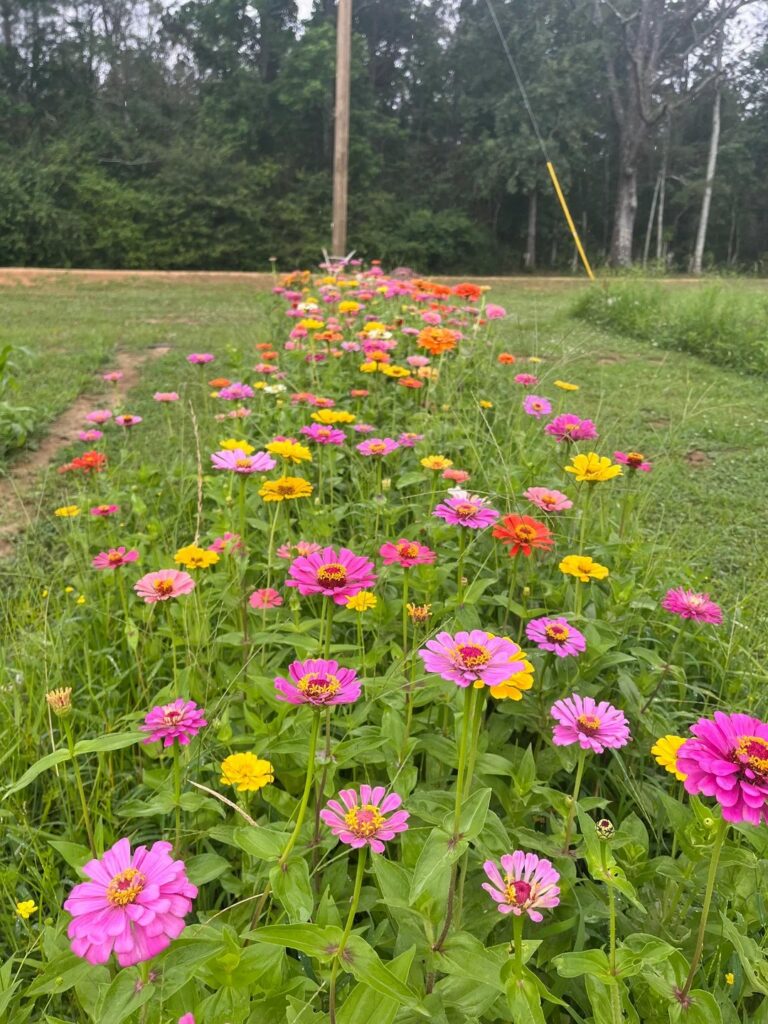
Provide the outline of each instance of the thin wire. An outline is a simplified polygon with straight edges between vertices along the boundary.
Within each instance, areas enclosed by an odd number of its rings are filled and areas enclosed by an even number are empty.
[[[512,71],[535,135],[544,156],[546,162],[550,162],[549,155],[526,91],[524,84],[502,30],[495,10],[490,0],[486,0],[486,4]]]

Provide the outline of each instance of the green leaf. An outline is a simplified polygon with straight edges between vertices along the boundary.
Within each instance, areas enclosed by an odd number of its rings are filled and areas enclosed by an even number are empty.
[[[25,788],[41,774],[48,769],[71,759],[68,749],[59,749],[46,755],[33,764],[18,780],[7,788],[4,795],[4,799],[13,794]]]
[[[234,828],[230,837],[232,843],[253,857],[264,860],[278,859],[288,840],[288,834],[260,827],[243,826]]]
[[[552,961],[558,972],[563,977],[572,978],[584,975],[593,975],[610,982],[614,981],[610,973],[610,966],[606,952],[598,949],[564,953],[557,956]]]
[[[156,987],[151,983],[146,983],[137,989],[137,983],[140,978],[137,970],[122,970],[116,976],[105,993],[101,1007],[101,1013],[100,1020],[107,1021],[111,1024],[119,1024],[134,1013],[138,1009],[151,999]]]
[[[36,996],[46,994],[62,993],[74,986],[91,971],[91,967],[87,962],[71,953],[66,953],[47,963],[44,972],[26,989],[26,996]]]
[[[80,871],[85,864],[92,859],[92,854],[88,848],[79,844],[64,840],[49,840],[49,844],[53,849],[57,851],[64,861],[71,867]]]
[[[303,952],[324,962],[329,962],[333,957],[340,944],[343,932],[341,928],[328,926],[323,928],[310,924],[296,924],[292,925],[270,925],[249,933],[254,941],[277,945]]]
[[[292,922],[305,922],[310,919],[314,906],[314,895],[311,884],[307,859],[295,857],[282,866],[278,864],[273,867],[269,876],[273,892]]]
[[[512,973],[507,981],[506,986],[507,1001],[515,1024],[546,1024],[537,987],[530,978],[525,977],[519,978]]]
[[[229,861],[215,853],[205,853],[193,857],[186,861],[186,869],[190,880],[194,885],[201,886],[219,877],[230,868]]]
[[[705,990],[694,989],[690,993],[691,1004],[683,1013],[680,1019],[683,1024],[723,1024],[722,1014],[719,1006],[714,996]]]
[[[421,1006],[418,997],[387,965],[383,964],[371,946],[360,937],[353,934],[349,936],[342,958],[342,966],[355,976],[354,977],[385,997],[394,999],[424,1016],[429,1016],[428,1012]]]
[[[445,874],[447,868],[460,858],[468,847],[468,843],[465,839],[454,842],[453,837],[442,829],[434,828],[428,837],[422,849],[415,867],[409,899],[411,906],[424,891]]]
[[[141,733],[129,732],[111,733],[92,740],[82,740],[75,744],[74,751],[76,756],[89,753],[111,751],[125,748],[139,742],[142,738]]]
[[[337,1014],[337,1024],[370,1024],[374,1021],[378,1024],[392,1024],[401,1005],[400,1000],[394,997],[383,996],[379,991],[363,983],[358,983],[352,991]],[[397,980],[405,984],[415,955],[415,947],[412,947],[386,965],[388,972]]]
[[[473,793],[462,805],[459,826],[459,831],[462,839],[471,841],[477,837],[483,829],[486,821],[492,791],[489,787]]]

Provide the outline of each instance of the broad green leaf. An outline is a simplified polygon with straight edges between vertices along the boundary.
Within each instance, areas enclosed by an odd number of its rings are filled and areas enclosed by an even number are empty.
[[[284,866],[276,865],[271,869],[269,877],[273,892],[292,922],[306,922],[311,917],[314,906],[314,895],[310,880],[308,862],[303,858],[292,858]]]
[[[370,1024],[374,1021],[378,1024],[392,1024],[401,1005],[401,1001],[394,997],[382,996],[381,992],[360,982],[352,991],[337,1014],[337,1024]],[[415,947],[412,947],[385,966],[395,979],[405,984],[415,955]]]
[[[607,982],[614,982],[610,972],[610,966],[606,952],[596,949],[564,953],[555,957],[552,961],[556,969],[561,976],[571,978],[586,975],[593,975],[601,978]]]
[[[440,828],[432,830],[423,847],[415,868],[409,897],[409,901],[412,905],[424,891],[436,880],[445,874],[446,869],[461,857],[468,847],[468,843],[465,839],[454,843],[453,837]]]
[[[4,795],[4,799],[13,794],[25,788],[41,774],[48,769],[71,759],[68,749],[59,749],[48,754],[41,758],[36,762],[14,783],[7,788]]]
[[[530,979],[525,977],[519,978],[512,973],[506,983],[507,1001],[515,1024],[546,1024],[537,987]]]
[[[230,868],[229,861],[215,853],[204,853],[193,857],[186,861],[187,874],[194,885],[201,886],[219,877]]]
[[[326,962],[333,958],[340,943],[343,932],[341,928],[331,927],[321,927],[310,924],[296,924],[294,925],[271,925],[256,930],[250,933],[254,941],[277,945],[297,950]]]
[[[124,732],[122,733],[111,733],[95,739],[78,741],[74,748],[76,757],[88,753],[112,751],[125,748],[138,742],[143,738],[142,734],[133,732]]]
[[[120,970],[105,993],[101,1007],[101,1019],[110,1024],[120,1024],[151,999],[156,987],[150,982],[138,988],[139,974],[135,969]]]
[[[59,993],[65,992],[76,984],[89,973],[91,967],[87,962],[71,953],[66,953],[47,964],[44,971],[25,991],[28,996]]]
[[[353,934],[349,936],[342,960],[344,968],[355,976],[354,977],[385,997],[394,999],[423,1016],[430,1016],[420,1004],[419,997],[382,962],[372,947],[360,937]]]
[[[49,844],[62,858],[68,865],[79,871],[80,871],[85,864],[92,859],[92,854],[88,848],[79,844],[64,840],[49,840]]]

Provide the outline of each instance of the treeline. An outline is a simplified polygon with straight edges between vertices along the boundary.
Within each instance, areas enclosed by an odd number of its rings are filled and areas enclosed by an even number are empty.
[[[336,4],[318,0],[308,21],[300,23],[295,0],[197,0],[172,4],[149,0],[0,0],[0,264],[56,266],[261,269],[275,256],[283,266],[315,259],[330,237]],[[682,271],[694,267],[711,153],[718,157],[701,253],[701,265],[768,272],[768,195],[764,170],[768,156],[768,55],[761,2],[723,0],[492,0],[504,33],[527,86],[546,149],[558,169],[593,261],[623,265],[640,261]],[[484,0],[354,0],[349,245],[366,256],[427,271],[488,273],[572,267],[575,254],[550,187],[544,161]]]

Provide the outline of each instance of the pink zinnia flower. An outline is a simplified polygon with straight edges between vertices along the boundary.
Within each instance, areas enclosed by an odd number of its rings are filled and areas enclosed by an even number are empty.
[[[460,469],[448,468],[443,471],[441,475],[445,479],[457,484],[461,484],[467,482],[470,478],[470,474],[466,471]]]
[[[200,365],[212,362],[214,359],[214,355],[209,353],[191,353],[186,357],[188,362],[196,365]]]
[[[112,418],[112,411],[107,409],[101,409],[97,410],[94,410],[86,415],[85,419],[89,422],[100,424],[103,424]]]
[[[573,442],[590,439],[594,439],[599,436],[594,423],[590,420],[583,420],[574,414],[562,414],[557,416],[544,428],[546,433],[556,438],[557,442]]]
[[[586,641],[583,635],[563,618],[553,618],[543,617],[530,621],[526,626],[526,636],[541,649],[547,651],[555,653],[558,657],[577,656],[586,649]]]
[[[140,553],[136,550],[127,550],[123,546],[116,548],[111,548],[105,552],[101,552],[94,557],[92,561],[92,566],[97,569],[101,570],[106,569],[115,569],[119,567],[136,561]]]
[[[440,504],[433,510],[432,515],[441,518],[452,525],[475,529],[485,528],[493,524],[499,516],[498,510],[488,507],[487,500],[478,496],[473,496],[466,493],[462,496],[453,496]]]
[[[553,741],[555,745],[565,746],[578,743],[582,749],[602,753],[605,748],[621,748],[631,739],[628,723],[623,712],[604,701],[597,704],[591,696],[583,698],[575,694],[570,697],[557,701],[551,709],[551,715],[559,724],[553,727]]]
[[[569,509],[573,506],[573,502],[564,494],[558,490],[541,487],[530,487],[522,495],[540,509],[547,512],[557,512]]]
[[[686,775],[684,786],[687,792],[694,795],[701,794],[715,798],[721,806],[723,818],[731,823],[746,822],[755,825],[768,820],[768,724],[748,715],[739,713],[731,714],[715,711],[713,720],[702,718],[690,728],[695,738],[686,740],[677,752],[677,769]]]
[[[339,445],[344,444],[346,440],[346,436],[342,430],[334,427],[317,423],[310,424],[312,425],[302,427],[300,433],[308,437],[313,442],[323,445]]]
[[[430,365],[431,360],[426,356],[415,354],[407,357],[405,361],[410,366],[416,368],[422,367]]]
[[[246,553],[239,535],[228,531],[216,538],[208,547],[208,550],[219,554],[226,553],[238,554],[243,557]]]
[[[271,608],[278,607],[283,604],[283,600],[278,591],[273,588],[269,587],[255,590],[251,594],[249,598],[249,603],[252,608],[258,610],[265,610]]]
[[[722,611],[718,605],[711,600],[708,593],[699,593],[679,587],[668,591],[661,603],[664,609],[684,619],[691,619],[699,623],[722,624]]]
[[[317,543],[300,540],[295,545],[287,544],[283,544],[277,549],[276,554],[281,558],[290,559],[297,555],[302,556],[306,556],[322,551],[322,545]]]
[[[397,834],[408,829],[409,812],[396,809],[401,806],[402,798],[396,793],[386,794],[385,787],[372,787],[362,784],[359,793],[354,789],[340,790],[339,800],[332,799],[320,813],[320,818],[342,842],[358,849],[368,845],[374,853],[383,853],[384,842],[392,839]],[[388,819],[384,816],[395,810]]]
[[[153,400],[160,402],[174,402],[179,400],[179,396],[177,392],[173,391],[171,392],[155,392],[153,396]]]
[[[486,318],[490,320],[506,317],[506,309],[499,305],[488,303],[485,307],[484,313]]]
[[[396,443],[402,448],[412,448],[424,439],[424,435],[406,432],[399,435]]]
[[[146,603],[153,603],[166,600],[190,593],[195,587],[194,579],[186,572],[173,569],[147,573],[136,583],[133,588],[137,595],[143,598]]]
[[[626,465],[633,471],[651,472],[652,468],[652,463],[645,461],[643,454],[635,451],[626,453],[618,451],[614,451],[614,457],[615,461],[621,464]]]
[[[211,461],[214,468],[220,470],[225,470],[241,474],[263,473],[273,469],[277,462],[266,452],[256,452],[250,455],[240,448],[232,450],[221,450],[211,454]]]
[[[535,375],[527,373],[520,373],[514,376],[515,382],[524,386],[525,387],[532,387],[538,383],[538,377]]]
[[[95,517],[107,517],[116,514],[120,510],[118,505],[112,504],[103,504],[90,508],[89,513]]]
[[[278,677],[274,680],[278,700],[294,704],[310,704],[316,706],[325,706],[352,703],[360,698],[361,684],[354,670],[340,667],[336,660],[316,659],[309,659],[305,661],[294,661],[289,667],[288,672],[289,678]]]
[[[557,884],[561,878],[548,859],[539,858],[536,854],[518,851],[501,857],[502,875],[494,861],[485,861],[483,868],[491,883],[482,883],[482,888],[488,892],[497,905],[500,913],[520,916],[525,913],[536,924],[544,919],[538,908],[550,909],[558,906],[560,890]]]
[[[123,379],[124,375],[122,371],[112,371],[106,373],[102,375],[102,379],[107,382],[116,383]]]
[[[171,747],[176,740],[182,746],[187,745],[207,723],[204,717],[204,709],[198,707],[195,702],[179,698],[168,704],[153,707],[146,716],[144,722],[138,726],[139,730],[151,734],[142,741],[146,744],[162,740],[164,747]]]
[[[177,1024],[196,1024],[194,1016],[191,1012],[185,1014],[178,1020]]]
[[[142,422],[142,417],[130,414],[123,414],[115,417],[115,423],[125,428],[130,428]]]
[[[520,647],[507,637],[495,636],[483,630],[461,631],[454,635],[444,632],[427,641],[425,647],[418,651],[427,672],[436,674],[465,688],[477,682],[487,686],[497,686],[525,668],[521,660],[512,660],[520,651]]]
[[[185,928],[184,918],[190,911],[198,889],[188,881],[183,861],[171,858],[172,844],[157,841],[150,849],[140,845],[132,855],[129,839],[122,838],[100,858],[84,864],[83,871],[91,880],[74,886],[63,906],[73,917],[67,931],[73,953],[93,964],[105,964],[114,950],[120,966],[127,967],[150,959],[162,952]]]
[[[104,436],[102,431],[95,429],[88,429],[90,430],[79,431],[78,435],[78,439],[83,442],[94,442],[99,440]]]
[[[406,539],[401,539],[395,542],[387,542],[381,546],[379,553],[383,560],[385,565],[390,565],[396,563],[406,568],[418,565],[431,564],[435,561],[436,555],[431,549],[415,541],[410,541]]]
[[[363,556],[357,555],[347,548],[340,548],[338,554],[334,548],[326,547],[322,551],[299,557],[294,560],[289,569],[290,578],[284,584],[289,587],[297,587],[302,596],[317,594],[332,598],[336,604],[345,605],[348,597],[355,595],[361,590],[370,588],[376,581],[373,562]]]
[[[523,401],[523,406],[525,413],[538,419],[551,413],[552,407],[549,400],[540,396],[532,395],[527,395]]]
[[[376,427],[370,424],[362,423],[358,423],[353,426],[353,430],[358,433],[371,433],[375,431]]]
[[[234,401],[240,401],[254,396],[254,390],[248,385],[241,382],[233,382],[232,384],[219,390],[218,395],[219,399]]]

